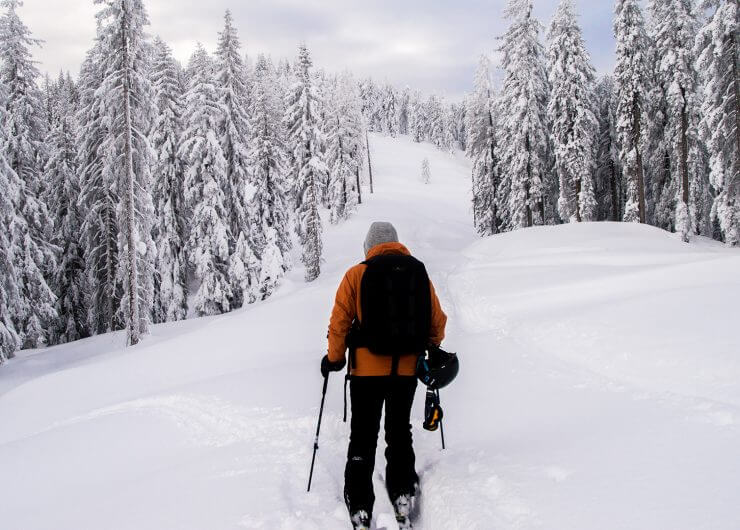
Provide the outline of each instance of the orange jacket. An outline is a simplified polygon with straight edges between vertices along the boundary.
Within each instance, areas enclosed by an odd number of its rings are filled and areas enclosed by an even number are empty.
[[[328,339],[328,357],[333,363],[345,359],[346,344],[345,339],[355,318],[362,321],[360,293],[362,277],[367,266],[361,263],[348,270],[339,286],[330,320]],[[392,374],[392,357],[376,355],[366,348],[357,348],[351,374],[359,376],[386,376]],[[439,345],[443,341],[447,317],[443,311],[433,286],[430,281],[432,308],[432,317],[430,342]],[[368,252],[367,259],[380,255],[391,254],[411,255],[408,249],[400,243],[384,243],[374,247]],[[417,354],[411,354],[400,356],[397,375],[414,376]]]

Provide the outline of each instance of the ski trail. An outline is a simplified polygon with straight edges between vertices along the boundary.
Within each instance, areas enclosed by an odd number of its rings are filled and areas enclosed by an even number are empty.
[[[429,433],[421,429],[423,414],[423,388],[418,389],[412,416],[412,430],[422,491],[420,517],[414,527],[420,530],[450,529],[531,528],[538,526],[538,517],[516,486],[495,470],[485,448],[461,445],[459,433],[446,431],[448,449],[441,452],[439,432]],[[480,322],[481,329],[490,330],[492,326],[500,336],[507,336],[509,323],[504,314],[498,311],[495,304],[486,305],[490,310],[475,313],[486,293],[464,292],[473,299],[462,300],[456,295],[458,274],[470,260],[462,251],[478,240],[469,220],[467,182],[460,179],[460,169],[456,158],[440,153],[440,157],[433,160],[433,186],[446,187],[446,193],[423,196],[428,211],[437,213],[431,217],[419,216],[416,211],[394,211],[391,219],[397,220],[401,238],[418,257],[424,261],[448,319],[447,336],[444,346],[453,351],[460,351],[462,370],[476,370],[475,352],[467,351],[465,337],[467,324],[472,321]],[[382,426],[378,446],[374,484],[376,494],[375,521],[377,528],[397,529],[393,511],[386,494],[382,476],[385,464]],[[376,173],[379,192],[367,208],[383,211],[384,189],[392,180],[394,193],[398,191],[397,160],[378,160]],[[454,419],[460,410],[457,383],[443,392],[443,407],[453,426],[458,423]],[[376,137],[374,142],[387,143],[388,139]],[[417,186],[413,182],[409,188],[416,193]]]

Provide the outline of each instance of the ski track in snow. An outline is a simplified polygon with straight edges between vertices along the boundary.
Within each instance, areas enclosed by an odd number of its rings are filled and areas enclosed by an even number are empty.
[[[349,428],[341,419],[342,374],[331,378],[311,494],[305,493],[319,402],[318,362],[324,348],[326,323],[336,286],[347,267],[356,262],[369,221],[391,220],[414,254],[425,262],[449,318],[447,348],[460,351],[462,367],[457,383],[442,392],[448,450],[441,453],[439,435],[421,430],[423,393],[418,391],[411,422],[422,486],[420,530],[620,529],[731,530],[737,528],[736,492],[740,486],[740,363],[727,292],[740,293],[736,279],[740,255],[703,240],[684,247],[671,235],[643,227],[608,224],[534,229],[481,240],[473,233],[468,213],[469,161],[406,140],[372,136],[376,190],[348,223],[326,228],[324,269],[318,281],[305,286],[299,266],[286,277],[279,292],[267,301],[225,316],[157,326],[143,345],[123,351],[118,333],[44,351],[24,352],[0,371],[0,468],[9,528],[28,530],[56,528],[175,529],[234,528],[330,530],[349,527],[342,498],[344,462]],[[383,427],[376,456],[374,529],[397,529],[384,487]],[[432,184],[420,184],[418,173],[422,158],[430,159]],[[709,323],[696,317],[704,309],[714,315]]]

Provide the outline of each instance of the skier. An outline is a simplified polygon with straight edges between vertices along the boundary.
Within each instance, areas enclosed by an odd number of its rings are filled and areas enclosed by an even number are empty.
[[[438,346],[443,340],[447,320],[423,264],[411,256],[407,248],[399,242],[395,228],[388,222],[373,222],[364,243],[366,260],[348,270],[339,286],[329,325],[328,351],[321,361],[321,374],[326,378],[330,372],[342,370],[347,362],[346,349],[350,349],[348,374],[351,402],[351,430],[345,474],[344,497],[354,529],[369,528],[375,498],[372,481],[381,414],[385,404],[386,472],[386,487],[401,528],[410,528],[419,493],[410,423],[410,413],[417,384],[416,365],[420,354],[430,345]]]

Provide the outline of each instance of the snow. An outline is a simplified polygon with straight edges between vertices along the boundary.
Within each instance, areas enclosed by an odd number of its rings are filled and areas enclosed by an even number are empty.
[[[445,347],[461,353],[460,379],[441,393],[448,450],[441,452],[439,436],[421,430],[423,398],[419,389],[413,415],[413,428],[423,491],[421,529],[737,529],[737,492],[740,487],[740,342],[736,329],[740,288],[740,252],[700,238],[687,245],[675,236],[643,225],[603,223],[533,228],[483,239],[476,238],[469,213],[470,164],[459,153],[452,156],[426,144],[371,135],[375,194],[365,191],[357,215],[336,227],[325,223],[322,276],[306,285],[301,267],[290,272],[270,299],[226,315],[158,325],[140,345],[124,349],[125,333],[114,333],[48,349],[23,352],[0,368],[0,487],[4,494],[2,528],[43,529],[104,528],[124,529],[201,528],[338,529],[349,527],[341,493],[348,426],[342,422],[342,376],[333,375],[330,383],[312,492],[305,492],[321,388],[319,366],[334,292],[345,269],[360,260],[365,232],[371,220],[393,221],[403,241],[427,265],[450,319]],[[382,485],[382,441],[377,459],[375,520],[378,528],[396,529]],[[425,156],[435,170],[432,184],[424,185],[417,176]]]

